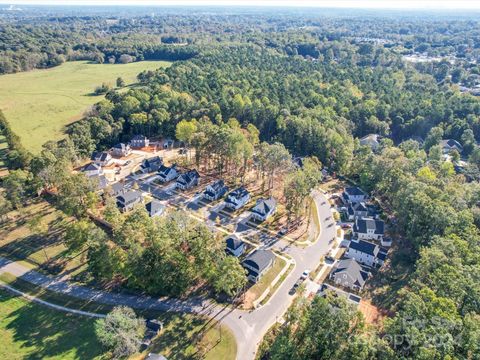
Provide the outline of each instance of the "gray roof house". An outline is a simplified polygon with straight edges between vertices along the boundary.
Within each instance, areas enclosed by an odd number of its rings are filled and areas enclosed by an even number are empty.
[[[245,249],[245,243],[241,240],[235,235],[230,235],[225,239],[226,245],[226,252],[236,257],[238,257],[244,253]]]
[[[123,194],[124,193],[129,190],[123,186],[125,185],[121,182],[116,182],[110,186],[110,189],[109,194],[112,196],[116,197]]]
[[[183,189],[181,190],[186,190],[198,185],[200,177],[199,173],[195,170],[191,170],[184,173],[182,174],[177,178],[176,183],[176,188]]]
[[[149,353],[145,359],[143,360],[167,360],[167,358],[160,354],[153,353]]]
[[[358,291],[362,289],[366,281],[370,275],[369,271],[365,271],[362,267],[356,260],[352,258],[353,259],[343,259],[338,262],[334,267],[329,275],[332,280],[338,285],[352,289]]]
[[[383,137],[377,134],[369,134],[359,139],[361,140],[359,140],[361,146],[367,146],[371,148],[374,151],[378,149],[380,145],[380,141]]]
[[[83,168],[82,171],[85,175],[89,177],[94,176],[98,176],[103,175],[103,170],[100,165],[99,165],[95,163],[90,163]]]
[[[445,140],[441,140],[440,143],[441,148],[443,153],[446,154],[450,153],[451,151],[456,150],[460,153],[462,153],[463,149],[463,146],[457,141],[453,139],[447,139]]]
[[[225,185],[223,180],[218,180],[213,183],[208,185],[205,190],[203,194],[203,197],[208,200],[212,201],[217,200],[225,195],[225,194],[228,190],[227,186]]]
[[[113,156],[118,157],[123,157],[128,156],[131,152],[131,148],[129,144],[121,143],[119,143],[114,146],[113,145],[112,152]]]
[[[150,217],[154,217],[162,215],[165,210],[166,207],[160,201],[153,199],[153,200],[145,205],[145,207]]]
[[[345,255],[348,258],[353,258],[358,262],[372,267],[375,266],[381,266],[384,262],[386,258],[387,253],[386,249],[382,248],[378,245],[364,240],[352,240],[349,245],[349,247]]]
[[[356,218],[353,228],[353,235],[361,239],[370,239],[381,240],[384,235],[384,221],[370,218]]]
[[[110,164],[112,160],[112,156],[107,152],[105,151],[101,151],[103,152],[93,152],[91,158],[92,161],[101,166],[105,166]]]
[[[135,148],[139,148],[148,147],[150,143],[149,139],[146,136],[142,135],[136,135],[134,136],[133,136],[130,142],[131,147]]]
[[[357,203],[350,204],[347,208],[348,219],[353,220],[358,217],[364,217],[368,216],[369,210],[365,202],[359,202]]]
[[[256,204],[251,210],[252,216],[255,220],[260,221],[264,221],[270,217],[275,212],[277,203],[275,199],[271,197],[267,199],[262,198],[257,200]]]
[[[136,204],[140,204],[143,200],[142,193],[138,191],[134,190],[128,190],[121,195],[117,196],[117,205],[122,212],[125,212],[130,210],[134,208]]]
[[[266,271],[272,267],[275,260],[275,256],[273,252],[269,250],[257,250],[252,253],[242,262],[242,266],[248,271],[248,279],[253,282],[256,283]]]
[[[234,210],[237,210],[245,205],[250,199],[250,194],[248,190],[247,190],[243,187],[239,187],[228,194],[227,198],[225,201],[225,206]]]
[[[108,181],[105,175],[93,175],[88,178],[95,184],[97,191],[101,191],[105,189],[108,185]]]
[[[142,161],[141,168],[143,173],[148,173],[155,172],[159,170],[163,163],[163,159],[158,156],[154,156],[156,157],[148,158]]]
[[[364,201],[367,199],[367,195],[358,187],[346,187],[342,195],[343,199],[346,203],[355,203]]]
[[[176,164],[171,165],[173,166],[168,167],[164,165],[161,165],[158,171],[159,179],[160,181],[164,182],[168,182],[173,180],[177,178],[178,177],[178,173],[177,169]]]

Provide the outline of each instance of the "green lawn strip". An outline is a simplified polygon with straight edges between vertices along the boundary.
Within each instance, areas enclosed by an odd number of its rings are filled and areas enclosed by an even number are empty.
[[[271,297],[276,291],[286,278],[293,269],[295,265],[292,263],[291,263],[288,268],[286,272],[281,276],[279,280],[273,287],[270,291],[268,295],[261,301],[261,305],[263,305],[267,303]]]
[[[271,269],[270,269],[263,275],[259,281],[248,290],[248,292],[253,292],[255,295],[255,299],[261,296],[265,290],[269,287],[275,278],[279,273],[286,265],[286,261],[281,258],[277,257],[276,256],[274,264]]]
[[[14,295],[0,288],[0,359],[60,359],[64,360],[77,359],[102,359],[103,347],[98,343],[94,331],[94,325],[95,319],[57,311],[50,308],[33,303],[21,297]]]
[[[217,321],[190,314],[135,309],[137,314],[147,318],[156,318],[164,322],[164,330],[149,348],[145,351],[144,355],[150,351],[173,355],[168,359],[189,359],[195,354],[205,354],[205,359],[235,359],[236,349],[236,343],[233,335],[228,328],[222,325],[220,334],[220,328]],[[102,314],[108,313],[113,307],[109,305],[100,304],[92,301],[86,301],[58,293],[36,286],[7,273],[0,274],[0,280],[18,290],[48,302],[73,309],[87,311]]]

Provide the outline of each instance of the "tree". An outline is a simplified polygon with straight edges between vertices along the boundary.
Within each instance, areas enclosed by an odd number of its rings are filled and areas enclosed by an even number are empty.
[[[123,78],[122,77],[118,77],[116,80],[116,86],[119,88],[121,88],[125,86],[125,82]]]
[[[247,281],[246,272],[236,257],[230,256],[225,256],[219,263],[215,278],[213,280],[213,287],[217,293],[224,293],[231,297],[235,295],[246,285]]]
[[[105,347],[111,351],[114,358],[125,358],[133,354],[139,350],[146,329],[143,318],[138,318],[132,309],[124,306],[118,306],[113,309],[105,318],[97,320],[95,324],[95,332],[99,340]]]
[[[31,174],[24,170],[18,169],[10,172],[8,176],[5,177],[3,181],[3,186],[5,189],[5,195],[6,199],[10,202],[14,209],[18,209],[26,200],[30,190],[29,185],[32,179]]]
[[[12,206],[9,200],[5,197],[3,193],[0,193],[0,223],[3,223],[5,220],[6,215],[11,211]]]
[[[106,239],[105,233],[101,230],[95,225],[88,220],[78,220],[80,221],[75,221],[67,225],[64,239],[70,253],[74,253],[89,245],[93,241],[105,241]]]
[[[182,120],[177,124],[175,133],[178,140],[184,142],[186,147],[189,148],[195,133],[197,130],[197,126],[196,121],[192,120],[190,121]]]

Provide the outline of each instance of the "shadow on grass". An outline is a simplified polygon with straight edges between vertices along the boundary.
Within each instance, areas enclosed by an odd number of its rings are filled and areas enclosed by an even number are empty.
[[[22,354],[11,354],[12,358],[35,359],[41,359],[54,357],[65,359],[94,359],[103,353],[101,345],[96,339],[94,329],[95,320],[53,310],[33,303],[23,302],[21,306],[11,304],[15,296],[0,289],[0,306],[4,306],[9,309],[13,307],[12,311],[6,313],[3,322],[5,328],[13,333],[13,341],[21,343],[19,351]]]

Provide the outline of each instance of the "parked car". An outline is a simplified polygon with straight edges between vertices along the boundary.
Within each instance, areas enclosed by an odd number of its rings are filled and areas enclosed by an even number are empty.
[[[342,223],[341,225],[342,229],[348,229],[352,228],[352,225],[348,223]]]
[[[311,270],[307,269],[302,273],[301,278],[301,279],[305,279],[303,280],[307,279],[310,273],[310,271]]]
[[[131,160],[129,160],[125,162],[124,165],[125,166],[129,165],[131,162]]]
[[[333,256],[329,255],[325,256],[325,261],[329,263],[330,264],[334,262],[335,262],[335,258]]]
[[[289,293],[289,295],[294,295],[296,292],[299,286],[302,284],[303,280],[302,278],[298,279],[297,281],[290,290]]]

